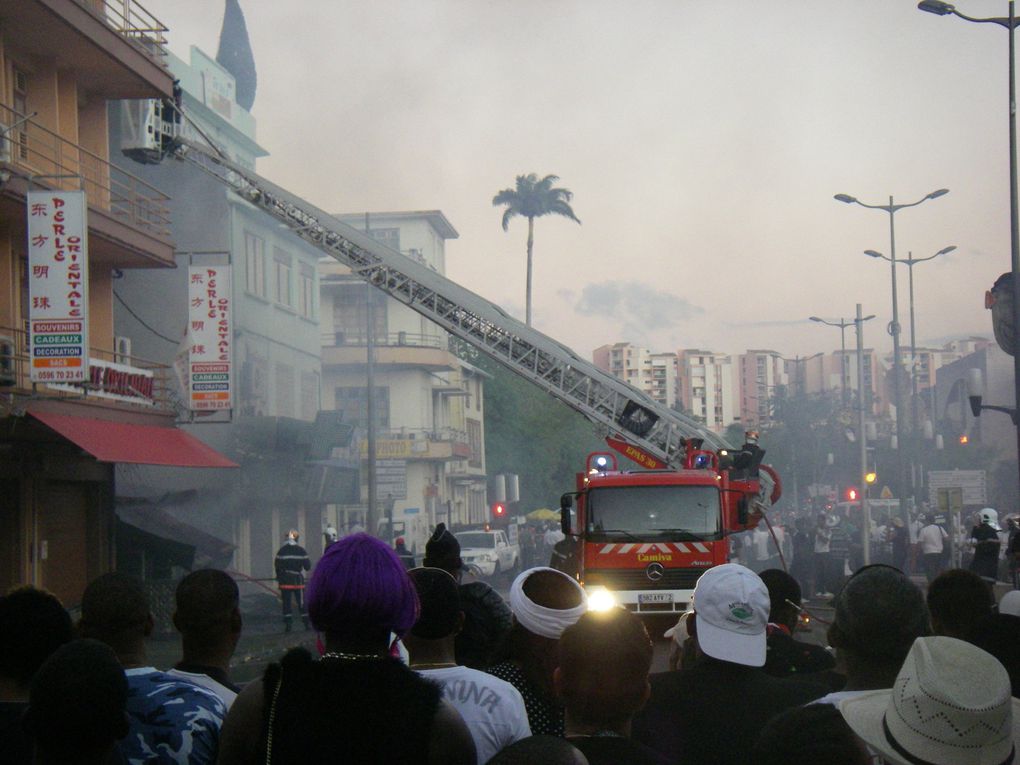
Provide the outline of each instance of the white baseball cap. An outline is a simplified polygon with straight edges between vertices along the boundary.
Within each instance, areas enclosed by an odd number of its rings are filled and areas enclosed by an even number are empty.
[[[763,581],[752,570],[737,564],[724,564],[707,570],[698,580],[693,596],[698,645],[705,654],[713,658],[738,664],[759,667],[765,665],[766,651],[766,630],[770,608],[768,591]]]

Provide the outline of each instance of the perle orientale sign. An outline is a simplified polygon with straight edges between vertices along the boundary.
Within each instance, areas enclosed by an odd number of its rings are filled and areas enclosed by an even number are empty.
[[[62,383],[87,382],[89,378],[88,342],[88,271],[86,199],[84,191],[31,191],[27,193],[30,371],[31,382]]]
[[[188,355],[188,406],[192,411],[229,410],[233,407],[232,364],[232,334],[231,267],[221,266],[190,266],[188,275],[189,311],[188,336],[190,340]]]

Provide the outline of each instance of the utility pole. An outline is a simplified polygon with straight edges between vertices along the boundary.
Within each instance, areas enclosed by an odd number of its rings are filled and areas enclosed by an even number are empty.
[[[865,433],[865,394],[863,324],[862,308],[861,304],[856,304],[856,317],[855,322],[857,346],[858,427],[858,439],[860,450],[860,476],[862,519],[861,539],[863,552],[863,565],[870,565],[870,508],[868,503],[867,478],[867,441]]]
[[[378,536],[376,454],[376,411],[374,389],[374,347],[375,317],[373,288],[366,282],[365,287],[367,336],[366,341],[366,382],[367,450],[368,507],[366,513],[366,529],[369,534]],[[370,217],[368,212],[365,212],[365,232],[370,236]],[[392,534],[392,526],[388,533]]]

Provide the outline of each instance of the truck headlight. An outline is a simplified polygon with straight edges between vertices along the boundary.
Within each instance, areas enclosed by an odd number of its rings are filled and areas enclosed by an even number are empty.
[[[589,591],[588,596],[588,610],[593,611],[607,611],[617,606],[618,602],[616,596],[610,591],[603,587],[596,587]]]

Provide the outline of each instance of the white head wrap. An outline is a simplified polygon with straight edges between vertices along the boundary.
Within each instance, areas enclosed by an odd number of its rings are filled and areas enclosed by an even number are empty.
[[[559,639],[565,629],[575,623],[587,610],[587,596],[583,589],[575,580],[562,572],[548,567],[536,567],[525,571],[518,575],[511,586],[509,594],[509,605],[518,622],[529,631],[539,636],[555,640]],[[553,609],[536,604],[523,591],[524,582],[535,572],[549,571],[561,576],[578,589],[581,601],[578,606],[568,609]]]

